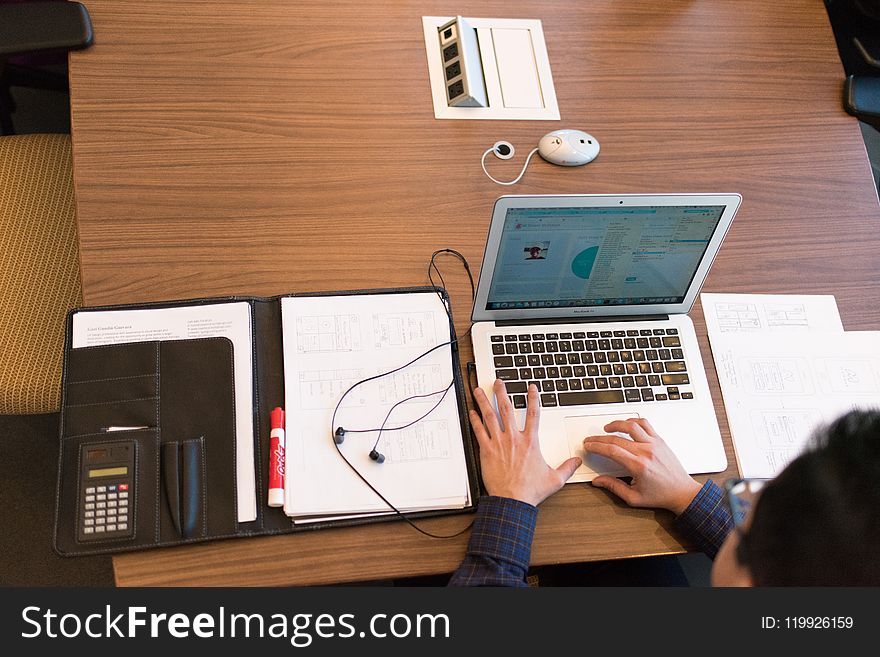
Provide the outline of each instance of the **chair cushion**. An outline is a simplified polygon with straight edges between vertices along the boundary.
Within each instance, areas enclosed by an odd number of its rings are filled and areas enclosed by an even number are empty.
[[[23,135],[0,137],[0,310],[0,414],[42,413],[59,410],[60,402],[60,386],[66,313],[82,303],[81,284],[72,179],[70,135]]]

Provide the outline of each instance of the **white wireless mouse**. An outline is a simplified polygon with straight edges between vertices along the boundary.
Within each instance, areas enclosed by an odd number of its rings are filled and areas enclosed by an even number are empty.
[[[538,146],[538,151],[542,158],[551,163],[564,166],[579,166],[589,163],[597,157],[600,150],[600,146],[597,140],[589,134],[579,130],[563,129],[549,133],[540,139]]]

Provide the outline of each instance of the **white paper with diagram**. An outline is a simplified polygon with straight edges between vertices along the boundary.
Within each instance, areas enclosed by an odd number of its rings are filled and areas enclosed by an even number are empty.
[[[332,414],[341,396],[355,382],[402,366],[433,347],[450,341],[449,317],[439,296],[432,292],[396,293],[290,297],[282,298],[282,322],[284,358],[286,429],[285,512],[293,517],[387,512],[389,507],[352,472],[337,451],[333,441]],[[358,386],[349,393],[338,409],[335,425],[349,430],[340,449],[362,475],[400,510],[465,508],[470,502],[468,475],[452,369],[451,347],[447,343],[399,371]],[[377,447],[387,460],[380,465],[368,457],[387,414],[398,401],[412,397],[391,412]],[[437,404],[424,419],[414,422]],[[406,429],[387,431],[411,423]]]
[[[712,349],[740,471],[744,477],[771,478],[802,451],[815,431],[851,409],[880,407],[880,331],[861,332],[823,332],[764,334],[757,339],[748,333],[735,333],[711,338]]]
[[[710,337],[732,333],[776,333],[822,331],[844,331],[834,296],[830,295],[727,294],[702,293],[700,297],[708,332]]]

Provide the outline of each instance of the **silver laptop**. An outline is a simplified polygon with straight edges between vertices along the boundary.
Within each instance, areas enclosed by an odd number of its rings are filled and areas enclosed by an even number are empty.
[[[593,195],[503,196],[495,204],[474,305],[472,337],[479,385],[490,395],[495,379],[503,379],[522,423],[525,415],[527,385],[536,383],[541,399],[540,445],[545,458],[552,467],[575,455],[585,460],[571,481],[589,481],[599,474],[624,475],[624,470],[609,460],[582,452],[582,439],[588,435],[605,434],[603,426],[614,419],[647,418],[691,473],[723,471],[727,462],[693,325],[688,314],[741,201],[739,194],[684,194],[676,195]]]

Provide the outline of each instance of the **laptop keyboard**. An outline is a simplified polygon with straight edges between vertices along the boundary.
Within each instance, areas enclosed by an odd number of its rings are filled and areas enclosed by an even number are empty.
[[[693,399],[686,362],[677,328],[629,329],[628,330],[490,335],[496,377],[504,381],[515,408],[526,408],[527,387],[531,382],[537,386],[542,407],[573,406],[596,404],[671,401]]]

